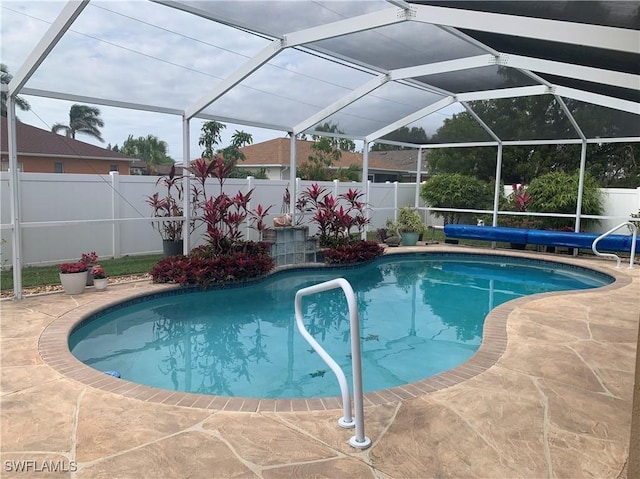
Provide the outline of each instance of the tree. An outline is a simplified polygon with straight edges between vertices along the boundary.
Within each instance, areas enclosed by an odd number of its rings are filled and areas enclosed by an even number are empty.
[[[457,174],[444,174],[432,177],[421,186],[420,195],[427,204],[433,208],[488,209],[493,203],[493,190],[491,185],[475,177],[456,173]],[[444,217],[445,224],[459,223],[464,214],[453,212],[435,212],[436,215]]]
[[[201,128],[201,134],[199,138],[199,146],[203,147],[204,149],[201,154],[202,157],[210,160],[215,156],[215,148],[221,141],[221,131],[227,127],[223,124],[216,121],[208,121],[203,124]]]
[[[335,176],[330,169],[342,156],[342,151],[355,151],[355,143],[349,139],[313,135],[312,153],[309,157],[307,161],[300,164],[297,172],[301,179],[316,181],[325,181],[330,180]],[[359,178],[357,166],[353,165],[346,169],[339,168],[338,175],[346,179]],[[326,123],[316,128],[316,131],[324,131],[332,133],[342,133],[337,126],[330,123]]]
[[[158,167],[162,165],[174,165],[174,160],[167,154],[168,146],[166,142],[158,139],[156,136],[150,134],[145,137],[134,138],[131,134],[123,144],[120,153],[132,157],[139,159],[145,162],[147,167],[147,172],[154,175],[158,173]]]
[[[5,85],[9,84],[13,77],[9,72],[7,64],[0,63],[0,82]],[[0,93],[1,101],[1,110],[0,112],[2,117],[7,117],[7,106],[8,94],[5,90]],[[20,96],[15,96],[15,103],[18,108],[23,111],[30,111],[30,106],[28,102]]]
[[[579,176],[578,172],[571,174],[560,172],[552,172],[533,179],[526,190],[531,199],[527,211],[547,213],[575,214],[577,205]],[[582,200],[582,215],[601,215],[604,209],[602,196],[595,178],[585,173]],[[572,229],[574,224],[574,218],[562,218],[542,217],[541,221],[545,229]],[[598,220],[583,218],[580,223],[584,226],[598,222]]]
[[[476,101],[468,103],[474,112],[504,140],[552,138],[575,138],[577,134],[559,104],[545,96]],[[505,183],[528,183],[534,178],[542,174],[555,171],[571,173],[578,169],[580,158],[580,145],[539,145],[511,146],[503,148],[502,167],[502,178]],[[640,186],[640,144],[617,144],[588,145],[587,170],[600,180],[600,186]],[[471,174],[486,181],[495,178],[496,148],[484,147],[437,149],[429,153],[429,165],[433,173],[458,173]],[[637,118],[614,110],[565,99],[565,103],[584,132],[597,132],[601,137],[632,136],[637,135]],[[466,110],[446,120],[431,140],[442,143],[489,140],[491,138]]]
[[[204,123],[201,129],[201,134],[199,138],[199,146],[204,147],[201,156],[211,162],[216,155],[220,155],[227,166],[245,160],[245,156],[240,150],[242,147],[253,143],[252,135],[243,131],[236,130],[232,137],[231,142],[227,147],[221,148],[215,148],[221,143],[221,131],[226,128],[225,124],[215,121],[209,121]],[[228,174],[228,178],[245,178],[250,172],[234,166]],[[266,173],[257,172],[257,174],[264,174],[266,177]]]
[[[413,127],[410,129],[404,126],[381,138],[383,139],[393,141],[410,143],[418,145],[429,143],[429,138],[428,136],[422,127]],[[395,145],[391,145],[379,143],[375,143],[371,148],[371,151],[385,151],[396,150],[411,149],[411,147],[404,147]]]
[[[76,139],[76,133],[82,133],[93,137],[104,143],[99,128],[104,128],[104,122],[100,117],[100,110],[96,107],[86,105],[74,104],[70,108],[68,125],[57,123],[53,125],[51,131],[56,134],[60,131],[64,131],[67,137]]]

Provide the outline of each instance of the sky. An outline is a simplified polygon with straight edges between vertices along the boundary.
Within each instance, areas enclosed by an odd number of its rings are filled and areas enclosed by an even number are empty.
[[[135,0],[115,0],[100,2],[92,0],[27,83],[25,87],[183,110],[192,105],[269,44],[269,40],[150,2]],[[291,49],[287,49],[204,111],[217,117],[242,118],[254,123],[274,125],[294,125],[373,78],[371,73],[350,69],[336,63]],[[67,2],[56,1],[23,1],[3,0],[0,4],[0,58],[14,75]],[[181,116],[126,109],[96,104],[105,123],[102,133],[105,140],[104,144],[85,135],[78,135],[76,139],[101,146],[122,144],[130,134],[135,137],[153,135],[168,143],[169,154],[175,161],[183,162]],[[400,118],[415,108],[415,95],[410,101],[405,87],[385,85],[380,91],[337,116],[338,126],[346,132],[363,135],[388,123],[380,117],[383,110]],[[26,95],[20,95],[31,104],[31,112],[17,111],[20,121],[48,130],[56,123],[68,124],[68,112],[73,102]],[[224,122],[227,126],[222,135],[221,146],[227,146],[235,130],[251,133],[254,143],[287,136],[285,131]],[[329,20],[342,18],[348,8],[373,8],[378,3],[373,2],[337,2],[317,7]],[[409,126],[421,126],[433,134],[443,119],[460,110],[454,108]],[[193,119],[191,123],[190,157],[197,158],[201,151],[197,143],[203,120]],[[418,100],[430,105],[434,100],[433,95],[425,93]],[[279,25],[278,18],[265,18],[265,25]]]

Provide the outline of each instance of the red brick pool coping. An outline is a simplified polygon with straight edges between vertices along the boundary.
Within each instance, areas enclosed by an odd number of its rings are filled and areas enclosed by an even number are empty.
[[[68,339],[71,332],[83,320],[101,310],[118,303],[154,293],[171,290],[177,286],[151,285],[143,291],[132,289],[115,294],[108,291],[102,293],[100,298],[66,313],[46,327],[39,339],[38,350],[44,362],[64,376],[99,390],[146,402],[187,407],[238,412],[292,412],[342,409],[341,397],[302,399],[261,399],[207,395],[174,391],[156,388],[113,377],[84,364],[72,355],[68,347]],[[468,361],[446,372],[408,384],[364,394],[364,407],[406,400],[451,387],[464,382],[488,370],[500,359],[507,347],[507,321],[512,311],[528,302],[545,297],[578,294],[582,291],[545,293],[512,300],[493,309],[485,319],[481,346]],[[507,251],[455,250],[430,247],[426,249],[402,248],[388,253],[443,253],[514,257],[542,260],[572,266],[578,266],[615,277],[616,281],[599,289],[603,291],[623,287],[631,283],[631,278],[624,275],[616,275],[614,270],[604,269],[592,264],[587,265],[574,258],[560,258],[536,254],[511,253]]]

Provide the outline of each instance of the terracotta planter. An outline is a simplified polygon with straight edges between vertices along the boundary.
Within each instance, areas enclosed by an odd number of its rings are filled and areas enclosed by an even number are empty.
[[[103,278],[97,279],[99,278],[94,278],[93,281],[93,285],[96,291],[102,291],[106,289],[108,285],[108,280],[107,278]]]
[[[83,272],[75,273],[60,273],[60,280],[66,294],[72,295],[79,294],[83,293],[87,282],[88,271]]]

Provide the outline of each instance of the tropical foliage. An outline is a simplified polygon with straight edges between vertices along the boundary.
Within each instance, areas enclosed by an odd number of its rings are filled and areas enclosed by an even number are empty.
[[[560,104],[543,96],[469,102],[469,105],[498,136],[506,140],[545,138],[576,138],[577,134],[564,113]],[[571,174],[579,168],[580,158],[580,145],[526,145],[504,147],[502,157],[502,179],[507,183],[517,183],[528,184],[536,177],[552,171],[559,171]],[[603,143],[587,145],[587,171],[598,180],[601,187],[640,187],[640,143]],[[496,149],[492,147],[436,149],[430,152],[428,158],[430,168],[433,174],[452,173],[461,173],[475,176],[484,181],[489,181],[495,177],[496,161]],[[567,99],[565,102],[584,132],[597,132],[601,137],[618,136],[637,136],[637,118],[625,113]],[[445,120],[430,141],[446,143],[492,140],[468,111],[462,111]]]
[[[68,125],[57,123],[52,126],[51,130],[53,133],[64,132],[67,137],[76,139],[76,134],[80,133],[91,136],[99,141],[104,142],[99,129],[104,127],[104,122],[100,117],[100,110],[96,107],[86,105],[74,104],[70,108]]]
[[[168,146],[166,142],[153,135],[150,134],[145,137],[141,136],[135,139],[133,135],[129,135],[127,139],[123,144],[119,151],[124,155],[144,161],[146,165],[147,173],[153,175],[157,174],[160,166],[174,165],[174,160],[168,154]]]
[[[201,157],[212,162],[217,157],[221,157],[225,164],[233,164],[233,166],[227,173],[227,177],[232,178],[244,178],[248,176],[253,176],[259,178],[266,178],[266,170],[254,172],[249,171],[245,169],[237,168],[237,162],[245,160],[245,156],[241,150],[242,147],[253,143],[253,139],[252,135],[246,132],[236,130],[232,136],[230,144],[222,148],[217,148],[222,140],[221,133],[226,127],[225,124],[215,121],[209,121],[204,123],[201,129],[201,134],[199,138],[199,145],[203,148]]]
[[[0,83],[4,85],[8,85],[13,77],[9,72],[8,66],[4,63],[0,63]],[[0,92],[1,108],[0,113],[2,117],[7,117],[7,107],[8,93],[3,90]],[[30,106],[28,102],[23,98],[19,96],[15,96],[15,104],[20,110],[25,111],[30,110]]]
[[[191,285],[196,285],[203,288],[217,284],[244,281],[262,276],[268,273],[274,266],[273,260],[269,255],[269,245],[264,243],[245,242],[241,243],[230,244],[227,250],[221,253],[210,246],[206,246],[194,249],[188,256],[173,256],[162,259],[153,267],[150,273],[155,283],[177,283],[184,286]]]
[[[347,193],[334,197],[327,189],[317,184],[313,184],[302,192],[296,206],[301,220],[306,216],[310,216],[310,222],[315,223],[319,231],[319,242],[321,247],[334,247],[351,243],[353,239],[352,233],[362,233],[369,220],[364,213],[366,204],[362,202],[363,193],[356,189],[349,189]]]
[[[575,214],[578,196],[579,173],[569,174],[561,172],[552,172],[533,179],[526,189],[531,198],[528,211],[547,213]],[[604,208],[602,196],[597,181],[593,176],[586,174],[584,178],[582,201],[582,215],[601,215]],[[562,218],[544,217],[539,219],[545,229],[567,229],[572,230],[575,220],[571,218]],[[584,226],[598,222],[598,220],[583,218],[580,223]]]
[[[410,127],[404,126],[381,138],[390,141],[404,142],[416,145],[425,144],[429,142],[428,135],[422,127]],[[371,147],[371,151],[385,151],[409,149],[412,147],[405,147],[380,143],[376,143]]]
[[[339,168],[334,172],[332,168],[335,163],[339,161],[342,156],[342,151],[355,151],[355,143],[349,139],[312,135],[313,143],[311,146],[312,153],[307,160],[301,163],[298,167],[297,172],[298,176],[302,179],[314,181],[327,181],[335,178],[345,181],[358,181],[360,177],[360,168],[356,165],[351,165],[347,168]],[[330,123],[326,123],[317,127],[315,131],[320,131],[332,133],[342,133],[337,126]]]
[[[487,183],[473,176],[456,173],[454,174],[443,174],[432,177],[421,186],[420,193],[421,198],[430,206],[434,208],[479,209],[487,209],[491,207],[493,200],[493,188]],[[436,211],[435,214],[444,218],[445,224],[459,223],[465,215],[457,212]]]

